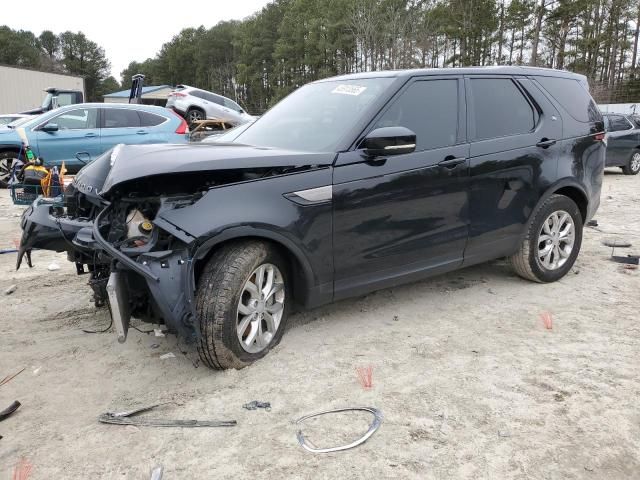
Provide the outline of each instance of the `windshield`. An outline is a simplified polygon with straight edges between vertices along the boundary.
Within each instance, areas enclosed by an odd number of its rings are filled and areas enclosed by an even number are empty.
[[[53,96],[51,93],[47,93],[46,97],[45,97],[41,106],[42,109],[48,109],[51,103]]]
[[[10,128],[14,128],[24,124],[30,121],[33,117],[29,116],[28,117],[24,117],[17,119],[6,125]]]
[[[275,106],[237,137],[236,142],[250,145],[313,152],[334,152],[345,134],[361,116],[367,107],[393,82],[394,78],[371,78],[367,79],[339,80],[309,84],[295,91]]]

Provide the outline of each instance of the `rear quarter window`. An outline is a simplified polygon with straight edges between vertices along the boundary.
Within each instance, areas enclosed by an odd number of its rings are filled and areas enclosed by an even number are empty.
[[[139,117],[140,115],[141,126],[146,127],[150,127],[159,125],[165,122],[167,118],[160,115],[153,114],[143,111],[138,111]]]
[[[579,81],[570,78],[548,77],[536,77],[537,82],[577,121],[584,123],[588,123],[601,121],[602,117],[594,101],[589,93]]]

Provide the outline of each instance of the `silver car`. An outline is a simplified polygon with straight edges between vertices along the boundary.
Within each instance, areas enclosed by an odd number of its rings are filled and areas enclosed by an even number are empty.
[[[167,102],[166,107],[172,109],[184,117],[190,124],[194,121],[208,119],[216,119],[228,121],[235,124],[243,124],[255,118],[248,114],[237,103],[223,96],[203,90],[185,85],[177,85],[173,92],[169,96]]]

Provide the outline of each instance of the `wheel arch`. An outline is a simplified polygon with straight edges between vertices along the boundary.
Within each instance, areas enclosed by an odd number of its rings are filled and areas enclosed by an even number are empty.
[[[539,199],[536,205],[529,215],[524,232],[528,231],[529,226],[533,220],[535,213],[546,200],[552,195],[562,195],[567,197],[574,201],[578,207],[584,224],[586,223],[588,215],[589,198],[584,188],[576,181],[572,179],[563,179],[551,185]]]
[[[200,276],[206,264],[216,251],[232,242],[249,241],[253,240],[267,242],[274,246],[281,254],[287,263],[291,275],[292,291],[295,302],[303,305],[307,303],[311,288],[314,284],[314,277],[311,265],[303,251],[285,236],[277,232],[249,227],[239,227],[227,230],[203,242],[195,251],[192,257],[191,276],[193,280],[194,292],[198,285]]]

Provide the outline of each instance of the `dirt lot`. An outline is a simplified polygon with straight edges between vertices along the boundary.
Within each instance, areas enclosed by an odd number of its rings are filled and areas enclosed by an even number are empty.
[[[34,251],[34,268],[14,272],[15,254],[0,255],[0,378],[26,366],[25,372],[0,388],[0,410],[17,398],[23,405],[17,413],[0,424],[0,478],[9,478],[14,464],[23,456],[33,465],[32,479],[90,478],[147,479],[154,464],[164,465],[166,479],[205,478],[507,478],[548,479],[571,478],[638,478],[640,470],[640,326],[638,311],[640,272],[626,270],[608,259],[611,252],[601,241],[614,238],[631,241],[634,246],[617,254],[640,253],[640,179],[610,172],[606,175],[597,229],[587,227],[581,255],[571,274],[555,284],[539,285],[516,278],[505,262],[499,261],[292,316],[282,343],[264,360],[244,370],[219,372],[193,367],[198,354],[169,337],[157,337],[132,330],[126,344],[117,344],[114,333],[86,334],[81,329],[100,329],[108,325],[108,312],[93,309],[85,277],[78,277],[63,255]],[[381,429],[361,448],[328,455],[312,455],[297,445],[292,419],[317,410],[367,404],[381,409],[386,417]],[[237,419],[237,427],[192,429],[128,427],[99,424],[96,417],[103,412],[166,401],[176,402],[146,415],[172,418]],[[327,418],[310,425],[309,436],[318,445],[344,440],[365,431],[369,417],[346,415],[337,421]],[[11,205],[6,191],[0,192],[0,248],[11,248],[19,235],[19,208]],[[359,384],[353,368],[372,364],[374,389],[365,392]],[[273,403],[271,412],[244,410],[241,405],[255,399]],[[546,331],[540,318],[542,312],[553,313],[553,329]],[[46,268],[55,260],[61,269],[50,273]],[[2,293],[13,283],[18,287],[12,295]],[[176,358],[159,359],[170,351]]]

